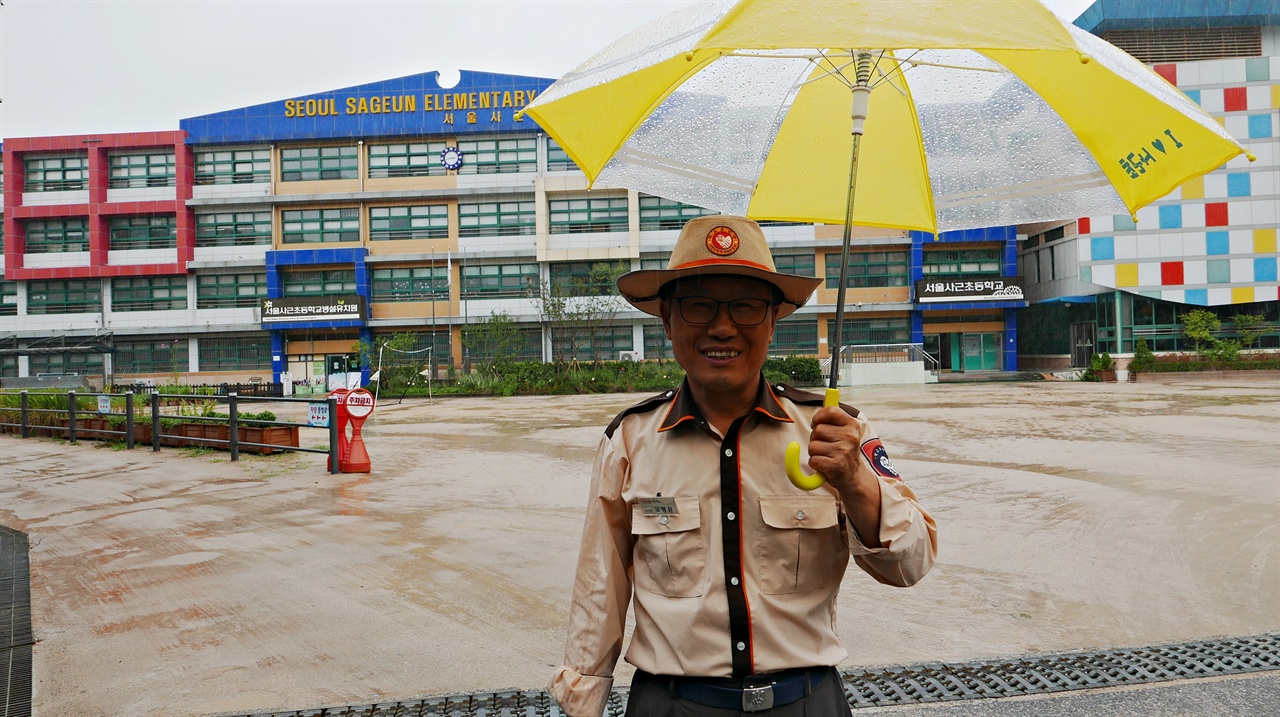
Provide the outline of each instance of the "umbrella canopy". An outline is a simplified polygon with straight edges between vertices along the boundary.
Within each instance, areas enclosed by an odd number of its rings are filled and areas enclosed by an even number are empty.
[[[1117,48],[1060,20],[1036,0],[807,0],[744,0],[697,4],[660,18],[617,41],[551,86],[524,111],[557,140],[593,183],[624,187],[750,218],[839,224],[845,222],[850,182],[850,99],[856,55],[869,52],[873,65],[865,133],[859,152],[852,224],[929,231],[1026,223],[1105,213],[1130,213],[1245,151],[1216,121],[1155,73]]]

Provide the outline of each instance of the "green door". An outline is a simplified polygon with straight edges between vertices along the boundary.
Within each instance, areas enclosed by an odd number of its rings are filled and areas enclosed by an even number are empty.
[[[971,371],[998,370],[1000,366],[999,358],[1000,340],[1000,333],[967,333],[963,335],[962,346],[964,371]]]

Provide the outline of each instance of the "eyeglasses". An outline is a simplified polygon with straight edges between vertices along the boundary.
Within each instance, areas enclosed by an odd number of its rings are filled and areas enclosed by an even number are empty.
[[[706,297],[694,296],[690,297],[673,297],[672,300],[678,305],[681,316],[686,323],[697,325],[711,324],[719,314],[720,306],[727,306],[730,318],[736,324],[742,326],[753,326],[761,324],[768,315],[768,309],[774,305],[771,301],[760,299],[737,299],[729,301],[721,301]]]

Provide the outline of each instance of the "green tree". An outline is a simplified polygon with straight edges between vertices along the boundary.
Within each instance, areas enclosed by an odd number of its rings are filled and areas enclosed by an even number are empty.
[[[362,339],[352,348],[359,353],[361,366],[368,366],[377,373],[380,393],[394,394],[417,382],[421,368],[420,362],[415,361],[411,352],[417,349],[417,337],[411,333],[399,333],[389,337],[378,337],[371,343]]]
[[[1154,355],[1149,346],[1148,341],[1144,338],[1139,338],[1135,347],[1135,357],[1130,361],[1128,369],[1134,373],[1140,373],[1150,371],[1154,367],[1155,361]]]
[[[1258,338],[1269,331],[1270,327],[1264,314],[1238,314],[1233,317],[1233,323],[1241,345],[1246,349],[1252,348]]]
[[[1221,329],[1221,322],[1215,313],[1204,309],[1196,309],[1185,313],[1180,317],[1184,325],[1184,334],[1194,342],[1195,349],[1198,354],[1204,355],[1205,348],[1213,346],[1216,342],[1215,333]]]
[[[583,345],[590,346],[592,362],[597,364],[601,358],[596,338],[601,331],[612,326],[614,320],[625,304],[614,288],[617,277],[631,269],[627,261],[592,263],[587,274],[566,277],[541,284],[539,296],[543,318],[550,327],[553,339],[553,356],[557,362],[571,362],[576,360]]]
[[[517,323],[512,317],[504,312],[492,312],[488,318],[479,321],[465,330],[462,338],[464,347],[468,352],[470,359],[477,362],[484,373],[495,378],[501,375],[503,367],[513,362],[519,354],[522,342]]]

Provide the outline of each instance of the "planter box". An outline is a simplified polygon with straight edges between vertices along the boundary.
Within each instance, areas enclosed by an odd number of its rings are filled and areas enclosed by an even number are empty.
[[[78,440],[82,439],[93,440],[123,440],[123,435],[114,435],[106,431],[111,430],[107,419],[103,418],[90,418],[82,419],[78,418],[76,434]]]
[[[1096,372],[1100,379],[1104,382],[1117,382],[1117,372],[1113,368],[1108,370],[1100,370]]]
[[[238,430],[238,439],[243,442],[299,447],[299,426],[241,426]],[[241,446],[240,451],[262,454],[269,454],[281,452],[275,449],[252,446]]]
[[[169,429],[162,428],[161,445],[181,447],[207,447],[223,449],[227,448],[225,443],[229,438],[229,430],[227,426],[222,424],[201,422],[193,422],[179,424]],[[214,441],[223,441],[219,443]]]

